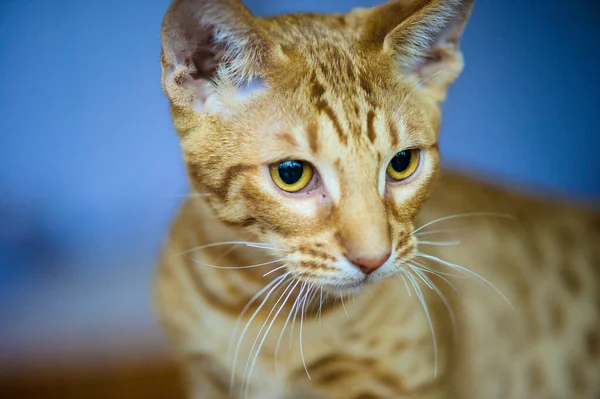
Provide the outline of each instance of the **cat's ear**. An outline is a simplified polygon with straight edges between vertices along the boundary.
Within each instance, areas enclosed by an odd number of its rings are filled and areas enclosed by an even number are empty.
[[[238,0],[174,0],[168,9],[164,18],[161,31],[162,48],[161,52],[162,86],[164,91],[174,105],[181,107],[192,107],[199,111],[205,111],[213,106],[211,102],[216,89],[216,81],[225,81],[229,84],[242,85],[247,83],[257,76],[257,72],[261,69],[267,49],[267,42],[258,22]]]
[[[391,53],[396,60],[399,69],[402,74],[415,77],[423,88],[428,90],[439,102],[444,99],[448,87],[462,71],[463,59],[459,46],[459,40],[471,12],[474,0],[396,0],[370,10],[367,16],[367,20],[363,37],[372,45],[382,46],[383,51]]]

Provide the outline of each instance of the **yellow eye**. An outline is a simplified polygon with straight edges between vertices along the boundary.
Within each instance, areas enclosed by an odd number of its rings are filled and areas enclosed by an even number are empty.
[[[417,149],[411,149],[398,152],[391,160],[387,167],[387,174],[393,179],[398,181],[403,180],[411,176],[415,171],[419,165],[420,151]]]
[[[281,189],[287,192],[298,192],[307,186],[311,181],[313,174],[313,169],[307,162],[295,160],[290,160],[271,165],[270,168],[270,174],[275,184]]]

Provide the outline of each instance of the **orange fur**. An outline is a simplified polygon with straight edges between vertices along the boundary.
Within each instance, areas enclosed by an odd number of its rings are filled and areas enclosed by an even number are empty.
[[[267,398],[497,398],[596,397],[600,392],[600,345],[598,248],[590,244],[600,239],[598,214],[505,191],[465,177],[438,173],[439,104],[463,66],[458,41],[473,4],[468,0],[396,0],[372,9],[357,9],[345,15],[294,14],[258,19],[235,0],[175,0],[166,14],[162,30],[162,80],[195,195],[185,202],[176,220],[162,258],[157,281],[157,310],[168,336],[189,374],[191,394],[196,398],[244,397]],[[317,173],[306,190],[294,194],[283,192],[271,181],[269,166],[287,159],[309,162]],[[419,169],[408,179],[398,183],[386,177],[386,166],[397,152],[413,148],[421,151]],[[432,241],[436,230],[455,226],[461,219],[468,230],[466,243],[455,247]],[[514,216],[517,220],[482,214],[436,222],[423,231],[418,227],[441,216],[490,211]],[[262,90],[237,95],[253,81],[265,82]],[[294,330],[293,347],[286,337],[278,344],[282,332]],[[229,335],[233,334],[234,356],[228,356]],[[364,273],[364,264],[377,265],[372,273]],[[220,242],[239,242],[228,246],[204,246]],[[246,246],[240,241],[261,243],[259,248]]]

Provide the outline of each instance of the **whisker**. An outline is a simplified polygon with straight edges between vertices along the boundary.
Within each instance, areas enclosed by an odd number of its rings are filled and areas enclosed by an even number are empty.
[[[409,266],[418,277],[428,285],[431,289],[435,291],[442,301],[448,312],[453,328],[453,334],[455,341],[457,338],[457,333],[456,335],[457,325],[454,311],[451,307],[449,302],[445,296],[441,291],[425,273],[421,271],[417,268],[413,266]]]
[[[235,244],[237,245],[233,245],[225,251],[217,258],[214,261],[214,263],[218,263],[217,264],[225,257],[239,246],[239,245]]]
[[[288,294],[284,300],[284,301],[275,315],[274,318],[269,326],[267,331],[266,334],[268,334],[273,323],[283,309],[289,298],[299,282],[300,281],[296,281],[296,283],[288,293]],[[277,369],[277,356],[275,356],[275,363]]]
[[[427,235],[431,235],[449,233],[456,233],[456,232],[472,230],[473,229],[465,228],[451,228],[447,229],[442,229],[425,231],[413,232],[412,235],[416,237]]]
[[[309,380],[311,380],[311,377],[307,368],[307,367],[304,355],[303,346],[303,331],[304,317],[308,300],[308,296],[310,292],[313,287],[309,285],[309,288],[304,296],[304,301],[302,306],[300,324],[299,341],[300,353],[304,369],[306,373]]]
[[[310,286],[313,288],[315,288],[312,292],[312,294],[309,299],[308,297],[308,301],[309,307],[313,302],[313,301],[319,292],[319,289],[314,285]],[[315,320],[317,316],[316,312],[315,311]]]
[[[422,87],[426,82],[438,75],[444,72],[443,70],[439,70],[434,73],[433,73],[428,77],[418,82],[413,89],[409,92],[400,105],[399,109],[403,109],[402,108],[406,102],[412,95],[415,91]]]
[[[474,277],[480,280],[492,288],[514,309],[514,307],[504,294],[494,285],[482,276],[474,272],[469,269],[454,263],[449,262],[441,259],[435,256],[424,254],[417,251],[416,255],[436,262],[462,272],[467,275]]]
[[[433,224],[452,219],[460,218],[475,217],[486,216],[506,218],[516,220],[516,218],[510,215],[497,213],[487,212],[477,212],[475,213],[470,213],[458,214],[442,217],[429,222],[421,226],[413,231],[412,234],[413,235],[423,229]]]
[[[401,270],[400,273],[398,275],[402,280],[405,286],[408,296],[411,297],[412,295],[405,277],[404,276]]]
[[[323,287],[321,287],[320,290],[319,307],[318,313],[319,321],[319,325],[321,325],[322,317],[321,319],[323,301]]]
[[[414,274],[413,275],[415,276],[425,284],[429,289],[433,290],[433,286],[426,280],[425,280],[421,274],[417,269],[410,265],[407,265]]]
[[[268,265],[280,262],[284,260],[284,258],[274,260],[262,263],[250,265],[238,266],[222,266],[214,265],[200,261],[189,256],[186,257],[191,260],[198,265],[204,266],[217,269],[245,269],[259,267]]]
[[[411,261],[413,265],[418,267],[423,271],[428,273],[433,274],[441,278],[444,276],[458,278],[462,278],[466,277],[464,275],[460,275],[444,272],[437,270],[432,269],[422,263],[419,262],[413,259]]]
[[[442,246],[452,246],[459,245],[461,241],[455,240],[457,241],[430,241],[418,240],[418,245],[423,245]]]
[[[275,359],[275,367],[277,370],[278,366],[278,353],[280,345],[281,344],[284,333],[295,307],[297,298],[296,299],[292,307],[289,312],[285,322],[281,330],[276,346],[274,355]],[[294,286],[290,292],[290,293],[293,292],[301,281],[297,280]]]
[[[301,285],[299,293],[294,304],[295,308],[294,313],[294,315],[292,319],[292,323],[290,328],[289,343],[289,350],[293,349],[292,348],[292,341],[295,323],[299,308],[301,303],[301,299],[303,295],[304,291],[307,286],[308,282],[303,282],[303,284]]]
[[[238,316],[231,335],[227,353],[229,358],[232,353],[231,352],[233,348],[233,342],[235,335],[243,317],[247,311],[258,298],[265,292],[278,282],[281,279],[277,278],[267,284],[252,297],[244,307],[241,312],[239,316]]]
[[[343,295],[341,291],[341,289],[339,293],[340,295],[341,303],[346,316],[347,317],[348,317],[348,313],[344,302]]]
[[[465,277],[463,276],[456,276],[452,274],[435,271],[425,266],[420,263],[413,260],[414,264],[412,262],[411,266],[422,272],[434,275],[443,281],[451,287],[456,293],[460,295],[460,291],[444,276],[457,277]]]
[[[249,242],[244,244],[245,245],[249,247],[265,249],[281,250],[280,248],[272,247],[273,246],[268,246],[262,243],[255,243]]]
[[[271,270],[263,275],[263,277],[265,277],[270,274],[275,272],[288,266],[288,264],[285,264],[283,265]]]
[[[308,303],[311,304],[318,292],[317,288],[316,290],[315,288],[312,292],[311,296],[308,299]],[[313,286],[311,286],[311,289],[315,287]]]
[[[292,291],[290,290],[285,300],[276,312],[262,337],[262,338],[255,352],[249,371],[246,373],[254,349],[258,340],[260,337],[263,330],[280,302],[286,294],[294,282],[293,277],[292,279],[282,294],[273,306],[262,325],[258,333],[250,350],[244,373],[246,377],[242,382],[242,393],[245,380],[247,389],[249,389],[251,378],[260,352],[269,332],[277,317],[283,308]]]
[[[290,273],[286,273],[272,281],[277,282],[273,286],[269,291],[261,303],[252,315],[248,321],[240,336],[235,350],[234,357],[231,370],[230,381],[230,389],[233,389],[235,375],[235,371],[237,363],[239,352],[243,339],[249,328],[252,322],[266,303],[268,299],[273,292],[284,280]]]
[[[282,249],[266,245],[262,243],[255,242],[239,241],[224,241],[222,242],[207,244],[199,246],[177,253],[172,255],[178,256],[197,251],[209,248],[226,245],[242,245],[253,248],[264,249],[276,251],[281,251]]]
[[[430,313],[425,300],[423,296],[422,292],[419,287],[418,282],[411,274],[409,270],[405,270],[406,276],[409,280],[415,291],[415,293],[421,304],[424,311],[429,324],[432,336],[433,341],[434,357],[434,378],[437,377],[438,369],[438,356],[437,341]]]

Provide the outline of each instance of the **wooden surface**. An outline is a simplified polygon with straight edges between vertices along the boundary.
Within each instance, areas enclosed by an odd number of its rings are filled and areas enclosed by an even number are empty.
[[[99,367],[81,368],[69,370],[65,369],[54,371],[47,368],[43,370],[11,372],[6,370],[0,374],[0,398],[5,399],[149,399],[184,399],[183,385],[178,371],[174,365],[166,362],[141,362],[124,365],[120,364],[106,365]]]

